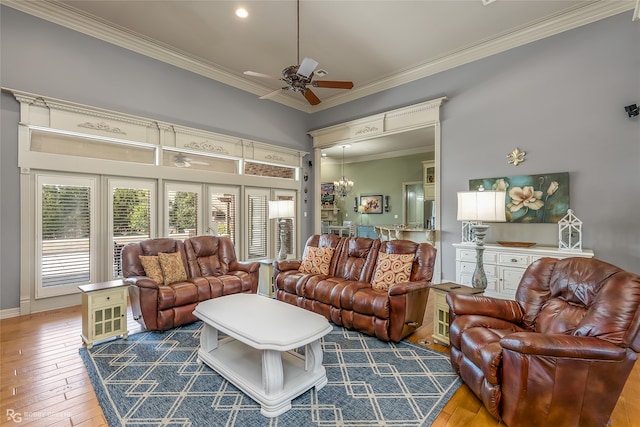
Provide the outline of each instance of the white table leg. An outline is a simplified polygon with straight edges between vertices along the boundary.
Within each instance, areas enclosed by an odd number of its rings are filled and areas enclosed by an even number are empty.
[[[305,371],[312,373],[321,370],[325,371],[322,365],[323,359],[323,353],[321,345],[320,340],[318,340],[305,345]],[[325,374],[323,379],[315,385],[316,391],[321,389],[329,382]]]
[[[272,350],[263,350],[262,355],[262,381],[264,389],[266,395],[272,395],[280,392],[283,390],[284,380],[282,360],[280,351]]]
[[[218,347],[218,330],[210,325],[205,323],[203,328],[201,332],[200,343],[202,351],[208,353]]]

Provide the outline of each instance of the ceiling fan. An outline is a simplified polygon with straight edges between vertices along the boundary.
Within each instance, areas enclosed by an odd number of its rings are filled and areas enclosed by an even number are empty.
[[[299,65],[292,65],[285,68],[282,72],[283,77],[279,77],[252,71],[244,71],[245,75],[281,80],[288,85],[260,97],[260,99],[268,99],[283,91],[290,90],[296,92],[301,93],[311,105],[316,105],[320,103],[320,100],[308,86],[323,88],[348,89],[352,89],[354,85],[353,82],[347,81],[313,80],[315,70],[319,63],[311,58],[304,58],[300,63],[300,3],[299,0],[297,2],[297,61]]]
[[[191,167],[192,164],[209,165],[208,163],[199,161],[195,161],[181,153],[179,153],[174,156],[173,160],[174,166],[179,167]]]

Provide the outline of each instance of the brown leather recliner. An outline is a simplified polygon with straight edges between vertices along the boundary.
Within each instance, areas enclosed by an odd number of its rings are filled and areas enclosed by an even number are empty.
[[[528,426],[583,427],[606,426],[640,350],[640,276],[595,259],[575,258],[562,259],[542,258],[529,266],[521,280],[514,301],[502,300],[481,296],[449,293],[451,362],[463,380],[482,402],[489,412],[510,427]]]
[[[129,284],[129,292],[133,317],[147,330],[166,330],[199,320],[191,313],[199,302],[225,295],[237,293],[256,293],[259,279],[259,262],[237,262],[233,243],[228,237],[208,236],[197,236],[181,241],[170,238],[156,238],[126,245],[122,250],[122,269],[124,281]],[[167,285],[157,283],[146,275],[139,256],[156,256],[160,253],[176,253],[180,253],[187,280]]]

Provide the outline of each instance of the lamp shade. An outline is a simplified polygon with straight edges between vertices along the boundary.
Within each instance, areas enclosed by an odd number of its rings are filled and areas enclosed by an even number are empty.
[[[268,204],[269,215],[269,219],[284,218],[291,218],[295,217],[295,208],[294,201],[290,200],[278,200],[276,201],[269,201]]]
[[[502,222],[506,222],[505,205],[506,193],[503,191],[467,191],[463,192],[457,192],[458,200],[457,221],[475,221]]]

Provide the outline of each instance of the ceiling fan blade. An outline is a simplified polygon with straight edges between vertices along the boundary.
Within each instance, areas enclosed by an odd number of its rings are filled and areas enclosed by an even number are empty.
[[[353,82],[347,81],[333,81],[321,80],[316,80],[310,84],[314,87],[325,88],[348,89],[352,89],[354,86]]]
[[[244,71],[245,76],[246,75],[258,77],[267,78],[271,79],[282,80],[282,78],[280,77],[267,74],[250,71]]]
[[[311,105],[317,105],[321,102],[319,98],[309,89],[307,88],[303,94],[303,95]]]
[[[269,99],[275,96],[279,93],[285,90],[288,90],[288,87],[283,87],[260,97],[258,98],[261,99]]]
[[[305,77],[309,77],[311,75],[318,65],[318,62],[310,58],[305,57],[300,64],[298,69],[297,74],[301,75]]]

